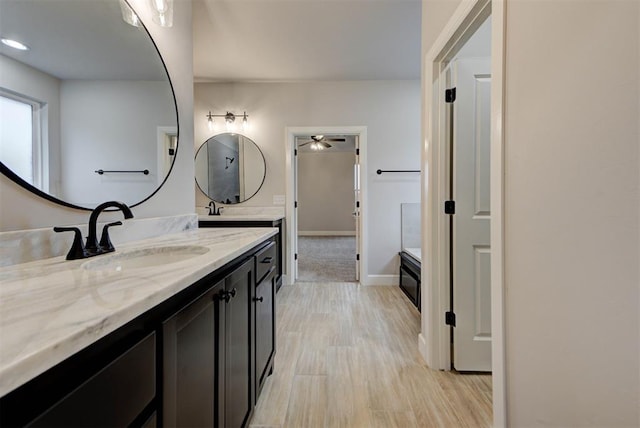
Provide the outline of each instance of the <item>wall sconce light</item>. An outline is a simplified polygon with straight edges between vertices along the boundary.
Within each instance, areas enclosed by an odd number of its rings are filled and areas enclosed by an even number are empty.
[[[210,110],[206,116],[209,130],[212,131],[215,129],[216,125],[213,118],[216,117],[223,117],[225,122],[227,132],[234,132],[236,127],[235,121],[237,116],[233,113],[229,112],[223,115],[218,115],[212,114]],[[245,111],[242,116],[242,127],[243,131],[247,131],[249,127],[248,116]]]
[[[173,6],[174,0],[150,0],[151,5],[153,14],[153,21],[162,27],[172,27],[173,23]]]
[[[139,17],[137,15],[125,0],[119,0],[120,7],[123,20],[130,25],[136,27],[140,27],[141,25]]]

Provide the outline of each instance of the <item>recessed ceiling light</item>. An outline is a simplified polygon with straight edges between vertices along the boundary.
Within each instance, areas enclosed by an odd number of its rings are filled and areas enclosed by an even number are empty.
[[[25,51],[30,49],[27,46],[20,42],[10,39],[2,38],[1,41],[4,44],[15,49]]]

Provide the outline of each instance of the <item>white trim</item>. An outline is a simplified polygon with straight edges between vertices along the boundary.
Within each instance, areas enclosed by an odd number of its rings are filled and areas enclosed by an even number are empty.
[[[361,281],[362,285],[371,286],[399,286],[399,275],[396,274],[392,275],[385,274],[387,275],[366,275],[366,282],[362,282]]]
[[[422,239],[423,257],[427,262],[422,264],[422,331],[418,340],[419,349],[428,366],[434,369],[448,370],[450,366],[450,352],[448,328],[444,323],[444,313],[449,306],[448,285],[448,262],[443,251],[446,247],[445,217],[441,210],[441,203],[444,199],[445,183],[439,176],[445,171],[446,152],[440,143],[444,134],[442,112],[438,99],[444,92],[440,76],[452,52],[459,47],[478,26],[489,5],[492,18],[492,38],[491,42],[492,62],[491,141],[491,243],[492,253],[491,272],[493,403],[494,427],[507,427],[506,402],[504,292],[503,276],[504,270],[504,97],[505,77],[504,73],[505,37],[505,0],[470,0],[461,2],[425,57],[423,64],[423,133],[422,170],[429,172],[422,177],[422,200],[423,206],[422,223],[423,235]]]
[[[298,231],[298,236],[356,236],[356,231]]]
[[[505,144],[504,126],[505,104],[506,1],[502,0],[492,0],[492,72],[491,115],[491,168],[490,172],[491,194],[491,241],[492,257],[491,262],[492,352],[492,362],[493,408],[494,428],[507,427],[508,423],[507,406],[506,361],[506,332],[504,290],[505,248],[504,244],[505,230],[504,216],[505,190],[505,160],[504,156]]]
[[[156,168],[157,166],[156,179],[158,184],[162,184],[167,175],[168,169],[165,173],[165,165],[168,163],[170,169],[173,160],[165,150],[166,148],[166,137],[178,136],[178,130],[176,126],[157,126],[157,157]]]
[[[294,180],[293,161],[295,145],[295,137],[300,136],[307,136],[312,134],[335,135],[359,135],[359,157],[361,184],[361,201],[360,217],[361,233],[360,246],[357,250],[360,255],[360,266],[361,278],[367,271],[367,222],[368,218],[367,203],[367,130],[367,126],[346,126],[326,127],[318,126],[316,127],[285,127],[285,166],[286,204],[285,209],[286,239],[285,271],[287,275],[287,284],[292,284],[296,278],[291,269],[294,265],[294,241],[296,234],[297,226],[294,221],[294,207],[295,197],[294,193],[295,185]]]

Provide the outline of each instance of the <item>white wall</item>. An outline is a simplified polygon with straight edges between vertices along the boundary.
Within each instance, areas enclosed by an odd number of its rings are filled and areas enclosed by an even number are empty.
[[[625,427],[640,426],[639,307],[640,212],[639,207],[639,67],[640,11],[638,2],[600,1],[581,2],[563,1],[545,2],[509,1],[506,9],[505,192],[505,271],[507,416],[510,427],[559,426]],[[427,51],[459,1],[423,1],[423,50]]]
[[[304,152],[298,151],[298,233],[311,232],[339,232],[355,234],[355,223],[353,214],[355,203],[353,170],[355,161],[355,154],[351,152]]]
[[[43,149],[47,150],[43,154],[48,162],[48,180],[50,192],[59,193],[60,161],[60,80],[55,77],[0,54],[0,87],[4,88],[46,104],[43,109],[46,119],[46,129],[43,136]]]
[[[61,199],[82,206],[94,206],[106,200],[120,200],[128,204],[135,204],[144,199],[156,189],[164,176],[164,171],[158,171],[159,146],[157,139],[157,127],[176,126],[175,109],[173,104],[169,84],[164,81],[108,81],[66,80],[61,83],[60,97],[61,117],[61,162],[62,168]],[[150,174],[111,174],[99,175],[93,172],[100,169],[109,170],[149,170]],[[107,116],[114,122],[105,121]]]
[[[193,164],[193,95],[191,3],[189,0],[177,0],[174,7],[174,24],[172,28],[162,28],[152,23],[148,0],[131,0],[130,2],[143,21],[148,24],[148,28],[166,63],[176,96],[179,118],[180,143],[172,173],[162,189],[152,198],[132,211],[137,218],[145,218],[194,212],[195,201],[193,190],[194,169]],[[18,186],[3,175],[0,178],[0,231],[27,229],[57,225],[78,224],[86,222],[88,218],[88,212],[70,209],[56,205],[34,195]],[[111,215],[105,214],[103,219],[118,218],[118,212]]]
[[[240,112],[246,110],[250,117],[251,128],[247,134],[264,151],[267,167],[266,178],[263,189],[244,206],[271,206],[274,195],[285,195],[285,127],[338,126],[367,126],[368,175],[366,179],[368,198],[369,277],[382,281],[395,281],[399,264],[397,254],[400,250],[400,202],[418,202],[420,197],[420,182],[417,174],[396,174],[376,175],[376,169],[418,169],[420,152],[420,81],[354,81],[346,82],[284,83],[248,83],[236,84],[214,83],[196,83],[195,88],[195,133],[198,146],[213,134],[208,131],[205,114],[210,110],[216,114],[227,111]],[[208,203],[206,198],[197,190],[197,206],[204,206]]]

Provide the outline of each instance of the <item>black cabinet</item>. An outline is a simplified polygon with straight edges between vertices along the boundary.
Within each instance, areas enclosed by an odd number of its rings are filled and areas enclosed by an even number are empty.
[[[413,304],[417,307],[420,312],[421,308],[421,263],[406,252],[400,252],[400,276],[399,285],[401,289]]]
[[[221,301],[221,315],[224,319],[224,334],[220,341],[224,344],[223,359],[219,368],[223,387],[223,393],[220,397],[223,401],[223,412],[219,420],[220,426],[227,427],[242,427],[248,419],[253,408],[252,397],[252,385],[251,354],[253,349],[250,341],[251,333],[251,305],[253,294],[254,276],[254,262],[252,257],[234,271],[224,280],[225,299]]]
[[[283,221],[282,219],[274,220],[242,220],[238,219],[230,220],[219,220],[220,216],[211,216],[205,220],[201,218],[199,221],[199,227],[203,228],[212,227],[210,228],[233,227],[271,227],[278,228],[279,232],[273,239],[275,246],[274,252],[276,257],[274,261],[276,269],[276,291],[279,290],[282,284],[282,276],[284,272],[283,265],[284,234]]]
[[[220,324],[217,319],[218,315],[216,305],[224,289],[224,281],[220,281],[198,298],[163,323],[162,331],[163,343],[163,425],[167,427],[212,427],[217,413],[215,406],[216,398],[216,378],[217,364],[216,357]]]
[[[256,287],[255,304],[255,365],[256,369],[255,378],[255,384],[256,394],[258,397],[268,376],[273,371],[273,359],[275,355],[275,305],[276,281],[273,269]]]
[[[251,344],[251,307],[254,278],[254,257],[248,259],[190,304],[163,323],[163,427],[241,427],[246,423],[253,407],[252,395]]]
[[[156,335],[152,333],[118,357],[33,421],[27,425],[33,427],[101,427],[130,426],[142,415],[145,408],[151,404],[155,394],[155,373]]]

